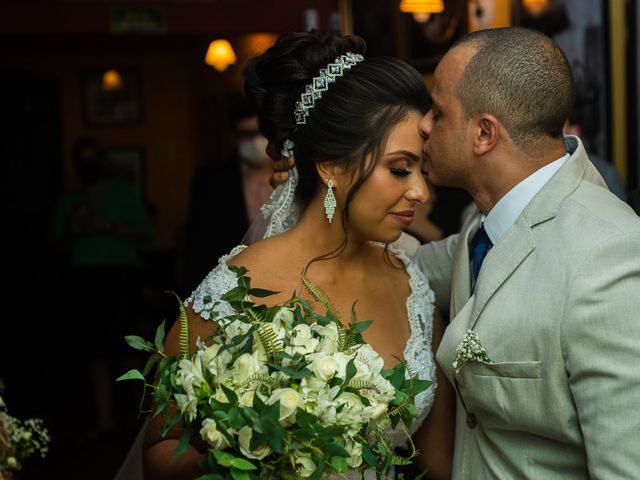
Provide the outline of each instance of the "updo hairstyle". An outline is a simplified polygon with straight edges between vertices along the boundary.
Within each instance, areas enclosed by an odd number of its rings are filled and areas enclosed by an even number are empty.
[[[310,111],[305,125],[296,125],[294,112],[295,106],[305,88],[319,72],[338,57],[348,52],[365,55],[366,47],[364,40],[357,36],[339,36],[312,31],[305,33],[288,33],[283,35],[265,53],[250,60],[245,69],[245,94],[256,108],[260,127],[266,138],[280,150],[284,141],[288,138],[294,142],[294,154],[300,178],[296,193],[298,201],[304,208],[317,192],[319,184],[315,165],[329,160],[336,161],[357,178],[347,195],[343,213],[343,226],[348,229],[348,207],[353,196],[375,167],[383,150],[390,130],[410,112],[415,111],[424,114],[428,110],[429,96],[423,79],[417,71],[407,64],[389,57],[368,58],[353,66],[329,85]],[[367,158],[370,153],[373,160],[367,165]]]

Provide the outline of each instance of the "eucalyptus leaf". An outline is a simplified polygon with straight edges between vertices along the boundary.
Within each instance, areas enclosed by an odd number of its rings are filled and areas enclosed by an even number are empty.
[[[356,323],[352,326],[351,331],[354,331],[358,333],[361,333],[368,329],[373,322],[372,320],[367,320],[365,321],[361,321]]]
[[[140,371],[136,369],[132,369],[127,372],[116,379],[116,381],[133,380],[140,380],[145,381],[145,377]]]
[[[337,456],[333,456],[335,457],[332,457],[330,463],[332,468],[338,472],[339,473],[344,473],[347,471],[348,467],[346,460],[346,458]]]
[[[128,343],[128,345],[137,350],[149,350],[147,343],[143,337],[133,335],[129,335],[124,337],[126,342]]]
[[[232,467],[231,471],[231,475],[233,479],[234,480],[251,480],[251,477],[247,471],[240,470]]]
[[[257,470],[257,467],[252,463],[246,460],[241,458],[235,457],[230,462],[232,467],[241,470],[247,470],[245,471],[253,470]]]
[[[182,433],[177,447],[174,452],[174,459],[183,454],[187,449],[189,445],[189,439],[190,437],[189,432],[186,428]]]
[[[278,294],[281,292],[274,291],[258,288],[252,288],[248,290],[248,294],[254,297],[259,298],[263,298],[274,295]]]
[[[150,373],[154,365],[162,358],[160,354],[157,352],[150,356],[146,363],[142,373],[145,377]]]
[[[156,349],[160,352],[164,352],[164,345],[163,345],[165,334],[165,321],[162,321],[160,325],[158,327],[155,334],[155,338],[154,341]]]
[[[229,453],[216,449],[212,450],[218,464],[225,467],[229,467],[231,466],[231,462],[234,457],[234,456]]]

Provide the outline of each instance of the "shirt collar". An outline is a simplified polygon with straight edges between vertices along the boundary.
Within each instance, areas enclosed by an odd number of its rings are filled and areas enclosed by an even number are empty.
[[[553,176],[570,158],[570,154],[568,153],[563,156],[539,169],[516,185],[506,194],[500,199],[487,215],[481,217],[485,230],[494,245],[514,223],[529,203],[543,187]]]

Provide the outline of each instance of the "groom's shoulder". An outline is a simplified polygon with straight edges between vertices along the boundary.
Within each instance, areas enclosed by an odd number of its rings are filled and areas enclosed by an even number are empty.
[[[569,196],[559,212],[560,216],[565,220],[571,219],[582,226],[582,231],[589,231],[591,235],[623,235],[627,233],[634,236],[640,233],[640,218],[631,207],[605,188],[588,182],[582,182],[574,192]]]

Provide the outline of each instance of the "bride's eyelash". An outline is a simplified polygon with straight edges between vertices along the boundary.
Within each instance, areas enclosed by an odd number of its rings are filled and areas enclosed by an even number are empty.
[[[407,176],[411,174],[411,172],[409,169],[401,168],[390,168],[390,172],[394,175],[399,176]]]

